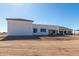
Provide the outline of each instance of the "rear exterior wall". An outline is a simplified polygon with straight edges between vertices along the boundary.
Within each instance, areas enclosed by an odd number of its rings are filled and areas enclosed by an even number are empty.
[[[49,30],[57,30],[58,32],[59,28],[57,26],[49,25],[44,25],[40,24],[42,25],[38,24],[33,24],[33,28],[37,28],[37,32],[32,34],[35,35],[48,35],[49,34]],[[42,29],[46,29],[46,32],[41,32],[40,30]]]

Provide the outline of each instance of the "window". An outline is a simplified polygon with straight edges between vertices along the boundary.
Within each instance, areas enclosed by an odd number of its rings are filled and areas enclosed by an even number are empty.
[[[37,28],[34,28],[33,31],[33,33],[36,33],[37,32]]]
[[[41,32],[46,32],[46,29],[40,29]]]

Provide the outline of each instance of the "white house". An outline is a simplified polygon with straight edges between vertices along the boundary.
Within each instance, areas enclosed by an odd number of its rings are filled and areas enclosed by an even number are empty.
[[[11,36],[23,36],[27,35],[25,36],[39,35],[52,35],[63,34],[61,35],[68,34],[72,34],[72,29],[67,28],[65,27],[54,25],[49,25],[37,24],[33,24],[33,22],[34,21],[25,19],[13,18],[5,18],[7,19],[8,31],[8,35]]]

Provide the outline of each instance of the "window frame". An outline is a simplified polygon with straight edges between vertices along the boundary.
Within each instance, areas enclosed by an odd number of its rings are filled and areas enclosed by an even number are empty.
[[[46,29],[45,28],[41,28],[40,31],[41,32],[46,32]]]
[[[37,28],[33,28],[33,33],[37,33],[38,29]]]

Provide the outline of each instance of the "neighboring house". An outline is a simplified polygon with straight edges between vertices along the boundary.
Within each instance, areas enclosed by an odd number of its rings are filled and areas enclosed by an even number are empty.
[[[75,35],[79,35],[79,30],[73,30],[73,34]]]
[[[27,35],[25,36],[39,35],[57,35],[58,34],[65,35],[69,34],[68,35],[72,34],[72,29],[67,28],[65,27],[54,25],[49,25],[37,24],[33,24],[33,22],[34,21],[25,19],[13,18],[7,18],[8,31],[8,35],[11,36],[22,36]]]

